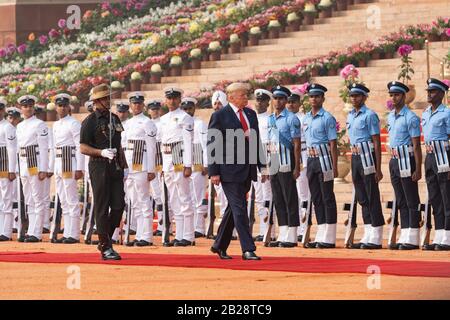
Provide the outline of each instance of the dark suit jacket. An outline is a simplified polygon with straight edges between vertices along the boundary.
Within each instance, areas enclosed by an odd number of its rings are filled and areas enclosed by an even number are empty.
[[[210,176],[220,175],[222,182],[245,182],[250,177],[252,181],[257,181],[257,167],[263,167],[266,161],[261,144],[257,117],[256,112],[246,106],[243,110],[250,124],[250,129],[254,129],[256,136],[251,137],[251,142],[257,142],[257,154],[252,154],[253,162],[249,155],[249,151],[255,151],[249,147],[249,140],[245,139],[245,159],[244,163],[237,163],[238,151],[242,157],[243,146],[241,144],[238,149],[239,140],[235,138],[227,142],[227,129],[238,130],[242,130],[242,126],[240,121],[234,112],[231,106],[229,105],[213,113],[210,120],[208,129],[216,129],[222,133],[223,159],[222,163],[216,163],[220,161],[213,161],[210,156],[216,157],[219,154],[213,150],[217,148],[218,142],[212,130],[208,130],[208,172]],[[232,163],[226,159],[227,149],[229,153],[232,149],[235,157]]]

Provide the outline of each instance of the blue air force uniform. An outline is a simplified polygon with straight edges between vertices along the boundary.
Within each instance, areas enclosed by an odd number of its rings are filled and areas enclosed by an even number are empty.
[[[427,154],[425,160],[425,175],[428,191],[428,198],[433,210],[435,218],[435,237],[431,246],[425,246],[424,249],[435,250],[450,250],[450,181],[448,177],[450,169],[449,165],[450,153],[449,148],[450,126],[450,109],[442,103],[434,110],[431,105],[423,112],[422,119],[422,124],[426,147]],[[447,92],[449,88],[446,84],[436,79],[429,79],[427,82],[428,86],[427,91],[436,90]]]
[[[389,141],[392,154],[392,158],[389,164],[389,168],[391,181],[395,194],[397,206],[400,212],[401,224],[401,234],[397,245],[393,245],[389,248],[394,249],[418,248],[419,242],[419,224],[420,216],[419,207],[420,201],[418,189],[418,182],[412,181],[411,175],[416,169],[416,165],[413,151],[412,138],[420,137],[420,118],[405,105],[398,113],[394,110],[389,113],[388,120]],[[393,81],[388,84],[389,93],[399,93],[406,94],[409,90],[407,86],[400,82]]]
[[[352,178],[354,186],[356,198],[362,207],[362,212],[364,224],[364,235],[359,244],[353,247],[358,248],[370,249],[381,248],[383,231],[384,220],[381,205],[379,186],[375,180],[376,166],[376,159],[372,140],[372,136],[380,134],[380,122],[376,113],[371,110],[364,104],[358,111],[354,109],[349,112],[347,119],[347,127],[350,143],[352,146]],[[349,88],[349,95],[362,95],[367,96],[370,90],[362,84],[352,84]],[[356,227],[356,221],[352,221],[353,226]]]
[[[318,230],[314,242],[308,244],[308,247],[329,248],[335,247],[336,235],[337,211],[336,201],[334,191],[334,176],[331,153],[329,142],[337,139],[336,120],[330,113],[321,108],[314,116],[311,111],[306,114],[305,119],[303,123],[308,154],[307,169],[307,176],[312,200],[317,218]],[[327,90],[324,86],[317,84],[311,84],[308,88],[308,96],[324,95]]]
[[[297,245],[297,227],[299,226],[298,203],[298,195],[296,187],[296,181],[293,176],[293,169],[295,168],[294,147],[294,139],[301,139],[301,131],[300,122],[297,116],[285,108],[278,116],[274,113],[269,116],[269,135],[270,143],[269,150],[271,157],[270,168],[272,195],[279,225],[279,234],[277,243],[281,247],[293,247]],[[281,86],[276,86],[272,91],[274,99],[283,98],[287,101],[290,94],[290,90]]]

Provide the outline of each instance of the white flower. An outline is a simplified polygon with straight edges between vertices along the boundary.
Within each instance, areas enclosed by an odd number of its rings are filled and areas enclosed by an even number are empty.
[[[120,81],[114,81],[112,82],[111,83],[111,88],[114,89],[120,89],[124,87],[123,83],[122,85]]]
[[[57,108],[56,107],[55,103],[50,102],[50,103],[47,104],[46,109],[49,111],[53,111]]]
[[[181,58],[182,57],[176,56],[172,56],[170,60],[170,65],[174,66],[178,66],[182,64],[183,62]]]
[[[200,49],[196,48],[194,50],[193,48],[190,52],[190,57],[195,58],[196,58],[200,57],[202,53]]]
[[[287,21],[290,22],[295,21],[300,19],[296,13],[294,12],[290,13],[289,13],[287,17]]]
[[[132,73],[131,76],[131,80],[140,80],[142,79],[142,75],[138,72],[136,71]]]
[[[158,64],[153,64],[151,67],[151,72],[154,73],[161,73],[162,71],[162,69],[160,65]]]
[[[221,46],[219,41],[213,41],[211,42],[210,43],[208,49],[212,51],[217,51],[221,49]]]
[[[231,34],[230,37],[230,43],[235,43],[240,41],[239,36],[236,34]]]
[[[268,25],[269,28],[276,28],[281,27],[281,25],[278,20],[271,20]]]
[[[261,32],[260,28],[258,27],[252,27],[250,30],[250,34],[260,34]]]

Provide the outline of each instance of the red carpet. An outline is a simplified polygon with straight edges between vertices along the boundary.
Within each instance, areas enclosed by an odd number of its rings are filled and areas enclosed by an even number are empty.
[[[238,255],[231,260],[220,260],[216,255],[144,254],[131,253],[122,255],[122,261],[103,262],[97,253],[55,253],[33,252],[2,252],[0,256],[0,262],[45,263],[58,263],[71,264],[75,263],[96,264],[107,264],[137,266],[154,266],[200,268],[209,268],[262,271],[274,271],[308,273],[361,273],[366,274],[369,266],[379,266],[381,274],[404,276],[433,277],[450,277],[450,262],[416,261],[385,260],[369,259],[310,258],[282,257],[265,257],[260,261],[243,261]]]

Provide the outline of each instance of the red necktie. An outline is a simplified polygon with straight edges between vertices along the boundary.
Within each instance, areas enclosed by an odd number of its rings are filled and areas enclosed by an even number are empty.
[[[244,117],[242,109],[239,109],[239,117],[242,127],[244,131],[244,133],[247,133],[248,129],[249,129],[246,121]]]

